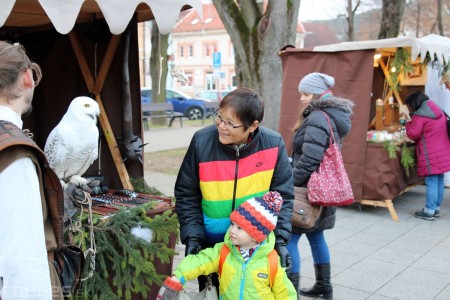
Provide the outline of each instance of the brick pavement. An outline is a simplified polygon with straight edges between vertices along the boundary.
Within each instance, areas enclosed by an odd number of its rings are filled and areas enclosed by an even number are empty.
[[[425,199],[425,186],[420,185],[394,199],[394,206],[399,217],[399,222],[393,222],[387,208],[364,206],[360,210],[357,204],[337,208],[337,221],[334,229],[325,231],[325,236],[331,252],[332,282],[334,289],[334,299],[349,300],[369,299],[374,300],[392,299],[411,300],[446,300],[450,299],[450,189],[446,189],[440,218],[434,221],[428,221],[415,218],[412,214],[423,207]],[[301,287],[310,287],[314,282],[314,271],[311,253],[306,237],[302,237],[299,246],[301,254]],[[148,181],[155,183],[166,195],[173,195],[174,176],[146,172],[145,177]],[[179,253],[174,260],[174,268],[184,255],[184,245],[177,245],[176,249]],[[195,280],[186,284],[189,291],[195,291],[198,287]],[[164,133],[165,139],[169,138],[170,130]],[[302,297],[298,299],[312,299]]]

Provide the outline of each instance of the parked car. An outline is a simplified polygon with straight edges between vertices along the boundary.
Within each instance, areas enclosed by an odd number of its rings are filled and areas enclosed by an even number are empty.
[[[213,100],[214,101],[220,101],[232,90],[222,90],[221,89],[220,94],[218,90],[203,90],[199,95],[200,98]]]
[[[194,98],[180,91],[170,88],[166,88],[166,102],[172,102],[175,112],[179,112],[184,114],[190,120],[195,120],[202,119],[204,111],[206,111],[206,118],[212,115],[214,111],[214,105],[210,105],[206,106],[204,102],[212,102],[212,100],[206,99]],[[148,87],[142,87],[141,90],[141,100],[142,104],[151,103],[152,101],[152,89]]]

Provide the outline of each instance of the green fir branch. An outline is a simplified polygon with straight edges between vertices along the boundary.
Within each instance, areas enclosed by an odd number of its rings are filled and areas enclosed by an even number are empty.
[[[151,202],[128,210],[123,209],[106,219],[94,218],[93,227],[97,252],[95,260],[96,264],[96,269],[92,277],[82,282],[82,296],[78,295],[72,299],[131,299],[134,294],[139,294],[146,299],[153,283],[160,285],[166,275],[159,275],[153,262],[156,258],[163,263],[170,263],[170,259],[177,253],[170,246],[170,239],[175,233],[178,237],[179,225],[176,215],[171,210],[149,218],[146,213],[159,202]],[[81,233],[74,235],[75,242],[80,245],[84,251],[89,247],[91,243],[86,213],[83,212]],[[131,229],[139,226],[143,228],[149,228],[153,234],[152,243],[148,242],[131,234]],[[86,261],[83,277],[87,276],[89,269],[89,256]]]
[[[408,145],[405,143],[402,148],[402,152],[401,163],[405,171],[405,173],[408,177],[410,174],[410,169],[414,168],[416,159],[415,160],[414,146]]]
[[[397,151],[401,150],[400,149],[392,140],[388,140],[388,141],[383,142],[383,146],[384,148],[387,152],[390,159],[394,159],[397,158]]]

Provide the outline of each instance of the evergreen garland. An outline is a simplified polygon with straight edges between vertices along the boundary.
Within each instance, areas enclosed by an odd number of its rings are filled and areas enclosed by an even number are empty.
[[[397,151],[401,150],[400,149],[393,141],[389,140],[384,142],[383,141],[383,146],[386,151],[387,151],[388,155],[389,158],[392,159],[397,158]]]
[[[395,71],[391,73],[391,81],[389,81],[390,88],[394,91],[397,91],[399,88],[399,83],[398,78],[400,74],[401,73],[405,73],[412,72],[412,64],[410,59],[411,55],[410,51],[404,48],[399,47],[401,48],[398,48],[390,65],[390,68],[395,67]]]
[[[402,166],[405,171],[405,173],[408,177],[410,174],[410,169],[412,169],[415,165],[415,159],[414,146],[412,146],[406,143],[403,143],[402,147],[400,150],[400,147],[396,145],[393,141],[389,140],[382,143],[384,148],[387,152],[390,159],[394,159],[397,158],[397,152],[401,150],[401,156],[401,160],[400,161]]]
[[[157,203],[151,202],[128,210],[123,209],[118,213],[105,219],[100,216],[93,216],[93,226],[96,248],[95,271],[92,277],[82,282],[81,292],[71,299],[92,299],[96,300],[109,299],[131,299],[132,294],[141,294],[145,299],[152,283],[160,285],[167,275],[159,275],[153,262],[157,258],[163,263],[170,263],[170,259],[175,255],[175,250],[169,247],[171,234],[178,234],[178,220],[176,215],[169,210],[150,218],[146,213]],[[81,233],[74,236],[74,242],[85,251],[91,245],[88,221],[85,212],[83,215]],[[130,230],[134,227],[149,228],[153,234],[151,243],[133,235]],[[90,257],[87,257],[85,265],[85,269],[82,278],[86,277],[89,270]]]
[[[405,173],[408,177],[410,174],[410,169],[414,168],[415,166],[415,157],[414,146],[404,143],[402,147],[402,152],[401,163],[405,171]]]

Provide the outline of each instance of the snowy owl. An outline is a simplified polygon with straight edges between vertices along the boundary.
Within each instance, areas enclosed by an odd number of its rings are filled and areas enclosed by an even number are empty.
[[[49,162],[51,168],[55,171],[63,186],[70,181],[75,184],[80,185],[85,184],[86,180],[81,177],[98,156],[98,146],[99,132],[96,125],[99,112],[99,106],[97,102],[88,97],[78,97],[73,99],[66,113],[58,124],[50,133],[47,139],[44,150]]]

